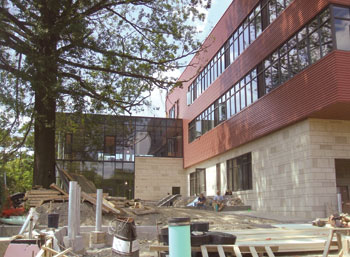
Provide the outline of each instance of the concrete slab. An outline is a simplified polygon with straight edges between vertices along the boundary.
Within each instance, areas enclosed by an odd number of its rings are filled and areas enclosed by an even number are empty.
[[[310,223],[310,225],[312,220],[311,220],[304,218],[294,216],[290,215],[288,216],[278,215],[274,215],[270,213],[254,211],[250,210],[252,211],[240,211],[230,212],[226,212],[226,214],[229,213],[236,215],[244,216],[248,217],[257,218],[262,218],[277,221],[283,223],[299,223],[297,224],[304,223]]]

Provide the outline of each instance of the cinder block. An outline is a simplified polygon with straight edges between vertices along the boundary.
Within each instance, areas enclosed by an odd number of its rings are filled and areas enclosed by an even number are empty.
[[[91,231],[93,232],[90,232],[90,247],[95,248],[101,248],[105,246],[106,244],[106,232],[95,231]]]

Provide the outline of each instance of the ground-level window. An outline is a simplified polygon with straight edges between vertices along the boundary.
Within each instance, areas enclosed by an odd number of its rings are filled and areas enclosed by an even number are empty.
[[[190,174],[190,195],[197,195],[206,191],[206,174],[205,169],[196,169],[196,171]]]
[[[229,160],[227,160],[227,185],[229,190],[236,191],[248,190],[252,189],[252,170],[251,153],[248,153]]]

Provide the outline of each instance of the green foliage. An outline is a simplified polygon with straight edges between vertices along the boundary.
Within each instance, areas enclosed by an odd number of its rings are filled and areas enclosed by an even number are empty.
[[[156,87],[166,89],[181,85],[177,78],[168,76],[166,72],[185,66],[181,59],[197,52],[201,43],[196,40],[197,27],[190,22],[204,20],[204,15],[199,11],[201,7],[209,8],[210,0],[93,0],[49,0],[6,0],[0,2],[0,147],[3,162],[7,162],[25,143],[34,125],[35,129],[34,149],[36,161],[34,182],[47,186],[54,177],[54,140],[55,112],[101,113],[106,112],[118,114],[128,112],[145,104],[150,93]]]
[[[25,192],[30,189],[31,189],[32,185],[33,171],[33,163],[34,161],[33,156],[26,153],[22,153],[12,160],[7,162],[4,166],[2,170],[6,172],[7,182],[7,187],[11,195],[12,194],[18,192]]]

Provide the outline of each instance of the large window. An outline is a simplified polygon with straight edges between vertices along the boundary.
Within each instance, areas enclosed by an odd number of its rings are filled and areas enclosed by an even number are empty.
[[[248,153],[243,155],[227,161],[227,188],[233,191],[238,191],[249,190],[253,189],[252,182],[252,170],[251,153]]]
[[[206,191],[206,170],[204,169],[196,169],[196,171],[190,174],[190,195],[198,195]]]
[[[262,32],[270,23],[272,23],[293,0],[264,0],[255,7],[243,21],[216,54],[203,69],[198,76],[188,88],[187,99],[187,104],[189,105],[205,91],[224,71],[227,67],[237,59],[243,52]]]
[[[258,75],[263,77],[260,81],[264,82],[265,93],[268,93],[275,88],[282,84],[289,79],[311,64],[317,61],[330,52],[333,48],[330,14],[328,7],[325,11],[316,17],[308,24],[269,56],[264,60],[263,65],[264,71]]]
[[[265,60],[243,77],[211,105],[193,120],[189,124],[189,142],[191,142],[200,136],[239,112],[254,102],[260,97],[270,92],[297,74],[310,65],[322,58],[333,50],[332,26],[329,7],[317,16],[265,59]]]

